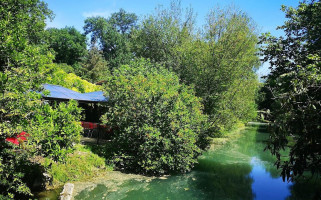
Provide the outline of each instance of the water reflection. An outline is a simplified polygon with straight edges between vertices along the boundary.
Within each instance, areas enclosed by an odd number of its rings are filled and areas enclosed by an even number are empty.
[[[149,182],[142,180],[133,180],[123,183],[117,190],[110,188],[106,185],[98,184],[97,187],[85,189],[76,196],[75,199],[184,199],[188,200],[193,199],[312,199],[314,193],[320,188],[320,183],[312,182],[307,185],[303,183],[284,183],[279,176],[279,171],[274,167],[275,158],[267,151],[263,151],[265,147],[265,142],[268,137],[267,133],[254,127],[250,127],[242,133],[242,136],[226,145],[222,148],[213,152],[208,152],[199,158],[199,163],[191,173],[179,176],[172,176],[165,180],[161,179],[155,179]]]
[[[272,177],[270,173],[266,170],[265,166],[262,161],[255,157],[253,157],[251,161],[251,165],[253,166],[252,170],[250,174],[253,180],[252,189],[256,196],[256,199],[264,200],[279,199],[286,199],[291,194],[289,188],[292,184],[293,183],[284,183],[281,177],[275,178]]]

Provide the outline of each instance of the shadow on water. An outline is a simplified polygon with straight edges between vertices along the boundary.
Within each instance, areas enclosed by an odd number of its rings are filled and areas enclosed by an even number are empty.
[[[320,178],[319,176],[319,180],[314,179],[314,178],[307,180],[299,180],[294,184],[290,187],[291,196],[287,199],[290,200],[302,199],[320,200],[321,198],[321,183]]]
[[[199,159],[199,163],[192,172],[184,175],[171,176],[166,178],[158,178],[151,180],[139,180],[131,179],[120,184],[115,188],[112,183],[97,184],[93,187],[89,187],[79,192],[75,199],[140,199],[222,199],[312,199],[316,191],[321,188],[321,182],[305,182],[289,183],[283,182],[279,175],[280,171],[276,169],[274,165],[275,159],[269,151],[264,151],[269,134],[264,129],[256,127],[250,127],[241,133],[240,137],[228,143],[218,150],[206,152]]]
[[[56,189],[44,191],[37,193],[36,192],[35,198],[38,200],[57,200],[59,198],[60,194],[61,191],[62,193],[62,188],[58,188]]]

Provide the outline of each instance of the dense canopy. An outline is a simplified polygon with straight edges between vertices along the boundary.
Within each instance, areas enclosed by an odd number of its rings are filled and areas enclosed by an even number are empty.
[[[272,153],[278,157],[277,166],[282,168],[282,177],[292,181],[298,176],[302,175],[307,171],[317,175],[321,173],[321,150],[320,146],[321,142],[320,132],[321,114],[320,116],[321,102],[320,90],[321,82],[321,40],[320,36],[321,26],[321,1],[306,1],[301,3],[297,8],[287,7],[281,8],[285,11],[288,21],[281,27],[285,32],[285,37],[276,38],[269,35],[262,36],[261,42],[265,44],[261,47],[264,55],[264,60],[269,62],[271,66],[271,72],[267,78],[264,91],[266,95],[265,105],[265,109],[270,109],[274,126],[274,130],[271,135],[271,140],[268,146]],[[280,152],[289,145],[291,151],[285,160]]]

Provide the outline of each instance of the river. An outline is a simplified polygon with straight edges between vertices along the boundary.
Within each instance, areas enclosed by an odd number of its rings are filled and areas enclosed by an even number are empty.
[[[121,199],[125,200],[146,199],[146,200],[155,199],[163,200],[168,199],[181,199],[185,200],[198,199],[257,199],[261,200],[282,199],[312,199],[316,192],[321,189],[321,185],[320,181],[310,180],[309,182],[303,181],[292,183],[284,182],[279,176],[279,172],[274,165],[275,159],[268,151],[264,151],[268,137],[268,133],[261,127],[255,126],[251,126],[240,132],[240,136],[232,140],[220,148],[213,151],[208,151],[199,158],[199,163],[192,172],[182,175],[175,175],[167,177],[157,178],[149,178],[132,175],[123,174],[117,177],[93,182],[89,184],[75,184],[76,192],[74,199],[78,200],[109,199]],[[122,180],[121,176],[129,176]]]

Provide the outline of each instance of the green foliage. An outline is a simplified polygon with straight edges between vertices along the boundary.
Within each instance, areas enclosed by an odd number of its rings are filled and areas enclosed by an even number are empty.
[[[193,62],[189,57],[186,62],[191,61],[192,64],[188,64],[184,73],[187,81],[194,83],[196,87],[197,95],[204,99],[205,112],[209,114],[212,122],[216,125],[217,131],[231,128],[237,121],[245,122],[256,118],[256,108],[255,99],[258,86],[258,80],[253,69],[259,65],[258,57],[256,54],[258,50],[256,44],[258,40],[255,31],[255,26],[250,18],[244,12],[231,8],[224,9],[216,8],[209,12],[207,28],[203,40],[208,41],[204,44],[199,44],[198,47],[204,47],[203,56],[199,58],[195,57]],[[192,54],[196,51],[192,49]]]
[[[220,96],[218,102],[215,103],[216,105],[215,111],[212,111],[212,119],[215,124],[216,132],[228,131],[233,129],[236,124],[241,123],[245,123],[252,120],[255,120],[257,116],[257,110],[256,101],[258,86],[258,81],[253,73],[253,76],[248,78],[251,80],[238,80],[231,84],[227,91],[223,92]]]
[[[26,154],[22,152],[23,153],[18,153],[14,151],[6,149],[2,147],[1,149],[0,160],[0,199],[12,199],[16,196],[30,196],[32,195],[30,190],[27,186],[22,180],[24,177],[24,171],[23,164],[28,162],[26,158],[27,158]],[[6,148],[10,148],[9,145],[5,145]]]
[[[102,50],[104,56],[110,65],[111,68],[118,67],[119,65],[128,63],[131,59],[132,55],[129,48],[129,40],[131,28],[135,26],[137,18],[135,14],[131,13],[127,13],[122,9],[117,13],[113,13],[110,18],[107,19],[102,17],[91,17],[86,19],[84,29],[86,35],[91,34],[91,42],[92,46],[98,45],[99,49]]]
[[[73,65],[81,60],[81,58],[85,55],[87,51],[86,46],[86,36],[81,34],[80,32],[73,27],[67,27],[60,29],[54,28],[50,28],[46,30],[46,38],[49,48],[52,48],[56,53],[54,61],[57,63],[65,63],[69,65]]]
[[[258,109],[258,120],[264,122],[268,122],[272,121],[271,117],[271,111],[273,103],[273,95],[268,85],[269,84],[262,83],[262,84],[258,92],[258,96],[256,100],[257,101]]]
[[[44,29],[46,25],[44,19],[52,17],[52,12],[47,8],[47,4],[39,0],[31,0],[27,1],[19,0],[18,1],[12,0],[2,0],[0,3],[0,30],[1,34],[0,53],[0,57],[3,58],[3,56],[16,50],[21,50],[25,48],[26,39],[31,44],[39,44],[43,37]],[[0,66],[2,67],[4,63],[1,59]],[[2,51],[3,48],[6,48],[6,51]]]
[[[240,121],[245,121],[254,117],[255,111],[254,97],[256,93],[257,81],[252,68],[257,65],[255,28],[249,18],[240,11],[212,11],[209,17],[207,29],[203,35],[197,34],[194,28],[195,16],[190,8],[184,15],[179,3],[172,3],[170,9],[158,9],[157,14],[146,17],[140,26],[136,27],[137,15],[121,10],[107,19],[100,17],[93,17],[85,20],[84,33],[91,36],[91,49],[86,56],[85,37],[73,28],[55,29],[45,30],[45,19],[51,17],[51,12],[41,0],[5,0],[0,2],[0,169],[1,175],[0,194],[9,198],[23,198],[31,194],[25,181],[29,172],[19,169],[24,169],[20,163],[27,165],[32,156],[39,155],[58,161],[53,163],[52,173],[56,175],[58,181],[76,180],[78,178],[62,179],[75,164],[84,163],[83,158],[72,156],[60,172],[58,168],[64,165],[60,163],[72,150],[74,144],[79,138],[80,128],[80,112],[75,102],[52,104],[43,101],[40,94],[33,91],[41,91],[43,83],[57,84],[81,92],[92,92],[100,88],[82,79],[75,74],[94,82],[107,79],[105,90],[110,96],[111,101],[107,107],[108,111],[101,119],[108,125],[114,128],[115,136],[112,144],[115,151],[113,162],[117,167],[148,174],[160,174],[189,171],[194,166],[201,151],[208,147],[209,128],[207,113],[216,131],[224,131]],[[26,131],[31,135],[26,144],[22,143],[19,148],[5,142],[5,138],[12,136],[22,131]],[[90,164],[78,166],[81,173],[92,169]],[[144,60],[130,62],[135,56],[149,58],[154,63]],[[102,163],[91,155],[84,158],[95,163]],[[48,46],[56,52],[56,64],[51,63],[55,56],[48,50]],[[108,68],[114,73],[111,77]]]
[[[35,154],[45,157],[49,157],[54,160],[58,160],[62,161],[68,153],[72,152],[74,143],[78,143],[80,138],[80,133],[82,130],[80,123],[80,117],[81,109],[77,107],[78,105],[76,101],[71,101],[67,103],[60,103],[58,106],[55,102],[53,107],[46,103],[37,109],[33,118],[29,123],[29,127],[26,127],[26,132],[30,133],[29,145],[32,145]]]
[[[28,158],[28,154],[24,153],[23,154],[17,153],[5,142],[5,138],[20,132],[28,125],[28,120],[33,111],[33,106],[39,102],[39,96],[29,90],[39,88],[41,82],[44,78],[45,71],[45,65],[50,62],[52,57],[49,53],[45,53],[43,48],[35,45],[41,39],[41,35],[45,26],[44,19],[52,14],[47,8],[46,4],[37,0],[25,1],[19,1],[5,0],[0,2],[0,30],[1,34],[0,41],[0,73],[1,77],[0,96],[0,169],[1,173],[0,178],[0,197],[14,198],[21,196],[31,196],[30,190],[23,181],[25,175],[22,171],[21,167],[21,163],[26,163],[26,159]]]
[[[66,69],[71,67],[70,66],[63,64],[55,64],[50,67],[47,68],[51,70],[47,73],[49,73],[46,79],[46,83],[58,85],[68,88],[75,91],[83,93],[92,92],[100,90],[100,87],[87,81],[72,73],[68,73],[67,74]]]
[[[119,12],[113,13],[109,19],[110,23],[116,28],[116,30],[122,34],[130,33],[131,29],[136,27],[137,18],[136,14],[132,13],[127,13],[124,9],[120,9]]]
[[[114,71],[113,76],[109,78],[105,90],[110,95],[110,100],[107,113],[102,117],[103,122],[109,126],[114,127],[114,136],[112,142],[116,150],[113,161],[118,168],[149,174],[165,174],[175,172],[183,172],[190,171],[197,161],[197,157],[208,145],[207,132],[207,116],[202,113],[202,105],[199,98],[195,97],[193,90],[190,87],[180,84],[177,76],[173,73],[157,65],[154,65],[144,60],[139,60],[126,65],[122,66]]]
[[[106,80],[109,75],[110,77],[110,73],[107,61],[104,58],[102,54],[96,47],[92,47],[89,51],[88,54],[83,60],[81,64],[83,68],[83,75],[82,77],[87,79],[94,83],[102,80]]]
[[[1,173],[0,178],[0,196],[11,198],[23,199],[31,195],[30,189],[27,186],[26,181],[30,175],[29,171],[25,171],[25,166],[31,166],[30,160],[35,153],[51,156],[56,159],[61,159],[66,151],[67,152],[72,148],[71,144],[72,138],[79,134],[80,128],[79,124],[76,125],[74,120],[79,120],[79,110],[74,102],[67,105],[63,104],[57,107],[52,107],[45,103],[41,99],[41,95],[34,91],[40,91],[43,83],[46,81],[52,62],[53,56],[43,44],[43,37],[46,18],[51,16],[51,12],[43,1],[36,0],[22,1],[5,0],[0,2],[0,30],[1,34],[0,41],[0,149],[0,169]],[[5,139],[23,131],[27,132],[31,135],[26,146],[21,143],[19,147],[7,143]],[[40,137],[40,131],[44,133],[58,134],[51,138]],[[49,139],[53,142],[53,146],[47,145]],[[70,134],[72,129],[74,132],[69,137],[63,134]],[[61,138],[65,138],[65,141],[61,142]]]
[[[179,73],[181,69],[181,61],[177,50],[181,46],[183,42],[193,40],[193,32],[195,16],[191,8],[183,15],[183,10],[178,2],[172,2],[171,7],[167,9],[160,7],[156,9],[156,13],[148,15],[145,18],[140,24],[138,28],[133,30],[131,41],[131,47],[136,56],[150,59],[152,61],[165,65],[165,67],[174,69],[174,71]]]
[[[258,81],[256,76],[254,70],[259,64],[259,60],[256,54],[258,50],[257,44],[258,40],[255,27],[252,20],[243,12],[232,8],[225,9],[215,8],[209,13],[206,27],[203,34],[195,34],[194,23],[194,16],[193,11],[189,9],[184,15],[183,10],[178,3],[172,2],[170,9],[159,8],[156,14],[147,16],[137,29],[133,31],[131,44],[136,56],[148,58],[155,62],[164,64],[167,68],[172,69],[178,74],[182,82],[188,85],[194,85],[197,96],[203,98],[204,112],[210,116],[210,120],[213,124],[215,133],[230,129],[238,122],[246,122],[256,118],[256,105],[255,100],[258,87]]]
[[[82,146],[78,145],[75,152],[67,155],[64,162],[53,162],[49,159],[46,159],[44,163],[43,163],[46,168],[48,168],[48,172],[52,178],[52,186],[59,186],[69,181],[78,181],[87,180],[100,174],[102,171],[111,170],[111,167],[105,166],[105,160],[90,151]]]
[[[33,105],[39,103],[39,96],[34,92],[30,91],[40,89],[40,84],[44,81],[47,70],[46,67],[52,61],[52,55],[43,48],[31,43],[41,39],[39,34],[43,33],[43,29],[45,25],[44,20],[51,13],[47,8],[46,4],[37,0],[27,1],[6,1],[1,1],[0,7],[1,11],[0,26],[1,35],[0,50],[0,66],[1,80],[0,103],[1,107],[0,114],[0,136],[1,140],[6,137],[20,131],[27,123],[26,117],[32,113],[33,109]]]
[[[269,61],[271,68],[271,72],[267,78],[265,87],[269,91],[265,93],[270,96],[266,102],[272,102],[270,107],[273,118],[274,126],[274,131],[271,135],[271,139],[268,147],[277,158],[276,165],[282,169],[282,178],[292,180],[301,175],[307,170],[317,175],[321,173],[321,152],[320,145],[321,141],[320,132],[320,122],[321,96],[319,90],[321,83],[321,42],[320,38],[321,24],[321,1],[306,1],[299,4],[298,8],[286,7],[281,8],[286,12],[288,20],[280,28],[285,31],[286,37],[275,38],[267,34],[263,35],[261,39],[264,61]],[[287,159],[282,158],[280,151],[290,145],[290,152]]]

